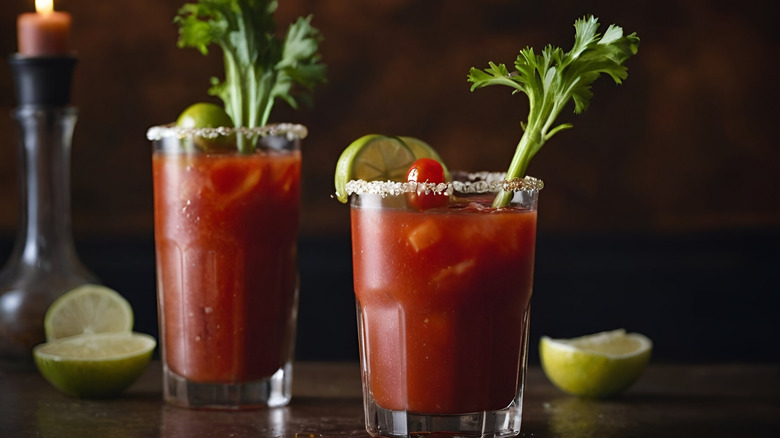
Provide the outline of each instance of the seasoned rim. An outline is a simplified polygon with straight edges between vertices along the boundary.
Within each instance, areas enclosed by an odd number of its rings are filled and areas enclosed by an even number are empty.
[[[529,176],[509,180],[505,180],[505,173],[491,172],[478,172],[476,173],[455,173],[457,180],[447,183],[430,183],[408,182],[380,181],[350,180],[346,186],[346,194],[351,195],[375,194],[383,197],[390,196],[396,196],[406,193],[433,193],[450,195],[454,193],[463,194],[495,193],[503,190],[508,191],[540,191],[544,185],[542,180]]]
[[[253,128],[237,127],[197,128],[187,128],[174,125],[164,125],[151,127],[147,132],[147,138],[153,141],[165,138],[188,138],[195,137],[212,139],[221,136],[227,136],[235,134],[241,134],[248,137],[257,136],[263,137],[270,136],[286,136],[289,140],[299,139],[303,139],[309,134],[307,129],[304,125],[289,123],[281,123],[277,124],[271,124]]]

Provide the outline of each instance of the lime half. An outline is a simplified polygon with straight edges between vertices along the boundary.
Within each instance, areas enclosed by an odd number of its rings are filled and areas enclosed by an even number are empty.
[[[367,181],[404,181],[409,168],[415,160],[415,156],[409,146],[397,137],[386,136],[374,134],[361,137],[350,144],[342,153],[337,163],[334,181],[337,199],[343,203],[347,203],[346,183],[351,180],[361,179]]]
[[[552,339],[544,335],[540,341],[540,357],[543,369],[549,380],[560,389],[571,394],[585,397],[602,398],[616,395],[630,387],[641,375],[651,356],[652,342],[646,336],[636,333],[627,333],[622,329],[569,339]]]
[[[44,318],[44,326],[47,342],[76,335],[115,332],[131,332],[133,324],[133,314],[132,309],[128,301],[115,291],[105,286],[90,284],[86,284],[75,288],[67,292],[54,301],[47,311]]]
[[[149,362],[156,344],[155,339],[148,335],[136,333],[106,333],[74,336],[38,345],[32,351],[37,366],[44,378],[57,388],[70,395],[83,398],[106,398],[118,395],[127,388],[142,374]]]

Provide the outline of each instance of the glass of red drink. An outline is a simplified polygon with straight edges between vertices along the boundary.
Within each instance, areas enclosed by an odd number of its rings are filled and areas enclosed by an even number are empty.
[[[415,183],[350,181],[346,189],[350,193],[354,280],[358,320],[366,426],[372,436],[404,437],[425,435],[494,437],[519,435],[522,416],[522,400],[527,358],[528,326],[533,275],[538,193],[543,183],[531,177],[505,182],[501,173],[460,174],[454,183],[426,186]],[[417,210],[413,197],[428,196],[450,196],[448,206]],[[491,208],[492,198],[498,190],[508,190],[514,193],[511,205],[501,208]]]
[[[281,124],[254,128],[182,128],[174,126],[154,127],[147,133],[153,143],[154,212],[159,316],[164,399],[171,404],[197,408],[238,409],[265,406],[283,406],[290,402],[293,354],[298,298],[297,252],[301,161],[300,144],[307,131],[302,125]],[[237,141],[257,143],[254,153],[239,153],[235,145]]]

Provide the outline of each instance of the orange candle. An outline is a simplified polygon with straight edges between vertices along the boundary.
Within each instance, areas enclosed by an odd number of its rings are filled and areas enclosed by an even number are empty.
[[[71,14],[53,10],[53,0],[36,0],[36,13],[24,13],[19,16],[17,21],[18,35],[18,49],[20,54],[27,56],[49,56],[66,55],[69,51],[69,45],[71,22]]]

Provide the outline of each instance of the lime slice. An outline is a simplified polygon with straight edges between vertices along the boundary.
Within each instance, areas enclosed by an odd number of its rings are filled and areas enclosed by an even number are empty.
[[[223,108],[212,103],[206,103],[202,102],[191,105],[184,110],[179,116],[176,123],[179,126],[187,128],[206,128],[229,127],[234,126],[233,121]]]
[[[233,127],[234,124],[231,118],[222,107],[211,103],[200,102],[191,105],[184,110],[179,116],[175,125],[185,128],[208,128]],[[235,134],[225,136],[218,136],[214,138],[196,137],[195,144],[201,149],[207,152],[214,152],[227,149],[236,149],[236,143]]]
[[[416,159],[423,158],[430,158],[434,159],[440,163],[444,169],[446,181],[451,181],[451,177],[450,172],[437,152],[427,143],[417,138],[405,136],[398,137],[411,149],[414,154]]]
[[[131,332],[133,324],[133,313],[130,304],[116,291],[101,285],[87,284],[75,288],[67,292],[54,301],[47,311],[44,318],[44,326],[47,342],[76,335],[113,332]]]
[[[373,134],[361,137],[350,144],[342,153],[337,163],[334,181],[336,190],[337,199],[343,203],[347,203],[346,183],[351,180],[360,179],[368,181],[404,181],[409,167],[415,160],[415,155],[409,147],[397,137],[392,137]]]
[[[148,364],[156,344],[155,339],[148,335],[137,333],[105,333],[101,334],[89,334],[74,336],[38,345],[32,351],[37,366],[44,378],[57,388],[66,393],[77,397],[88,398],[104,398],[116,396],[127,388],[141,375]]]
[[[651,356],[652,343],[646,336],[636,333],[627,333],[621,329],[603,332],[571,339],[552,339],[544,335],[540,341],[540,357],[543,369],[549,380],[560,389],[571,394],[585,397],[602,398],[616,395],[630,387],[641,375]]]

